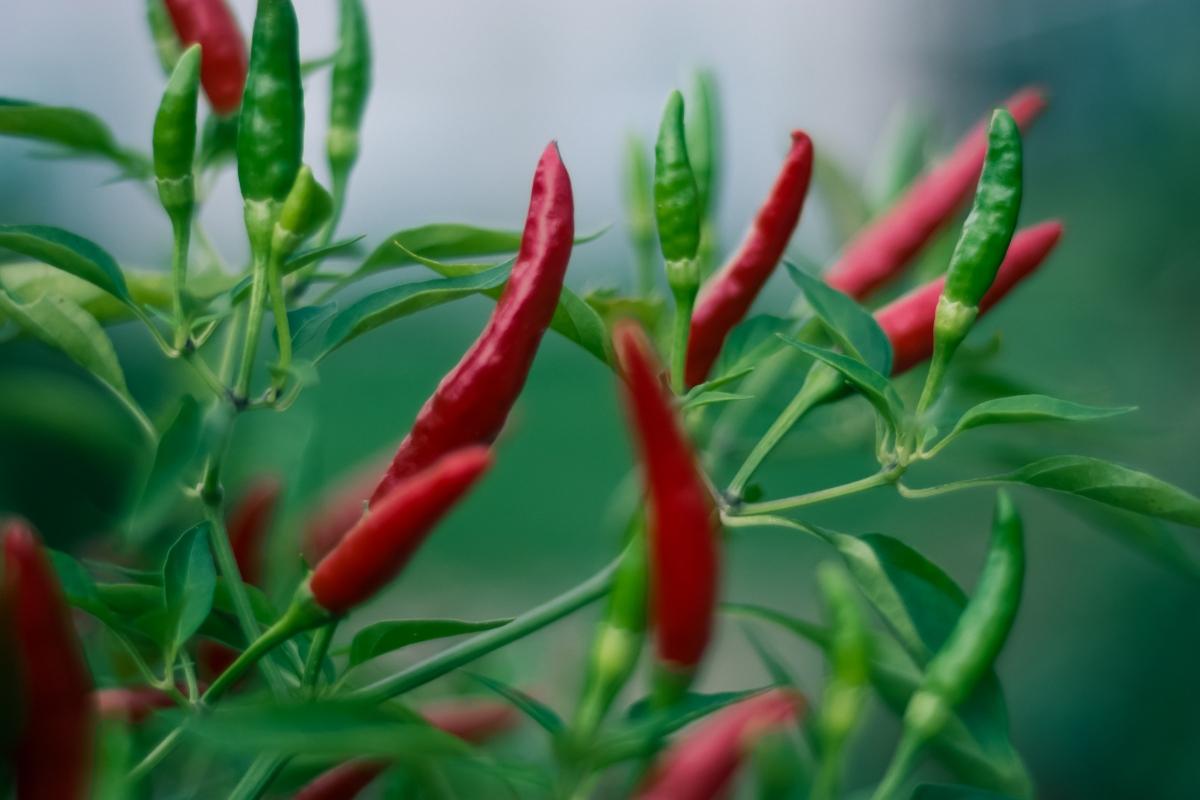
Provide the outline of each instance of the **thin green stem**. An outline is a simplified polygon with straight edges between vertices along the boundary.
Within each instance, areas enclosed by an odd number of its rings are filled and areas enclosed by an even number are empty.
[[[268,755],[259,756],[253,763],[229,795],[230,800],[257,800],[263,796],[269,788],[271,784],[290,760],[292,756]]]
[[[809,371],[805,381],[801,388],[756,444],[730,483],[727,493],[734,498],[740,496],[748,483],[762,463],[790,431],[810,410],[823,403],[835,394],[842,383],[840,375],[832,368],[822,365],[814,365]]]
[[[924,499],[966,489],[1003,484],[1009,482],[998,477],[983,477],[966,479],[935,486],[922,488],[910,488],[898,482],[897,489],[901,496],[907,499]]]
[[[292,344],[287,309],[287,297],[283,288],[280,257],[277,253],[273,253],[268,260],[267,280],[278,345],[279,358],[276,367],[276,373],[271,382],[273,393],[279,391],[286,382],[286,371],[290,368],[292,355]]]
[[[320,677],[323,664],[337,627],[337,620],[333,620],[318,628],[313,637],[304,667],[301,684],[304,689],[312,691],[316,689]]]
[[[676,303],[672,329],[671,352],[671,375],[672,385],[676,392],[681,395],[686,391],[686,380],[685,376],[688,342],[689,338],[691,317],[695,299],[695,292],[675,292]]]
[[[900,795],[900,791],[910,774],[917,764],[924,743],[918,736],[906,731],[902,736],[887,770],[881,782],[870,800],[889,800]]]
[[[185,313],[183,301],[186,285],[189,248],[191,232],[191,214],[172,214],[173,243],[172,258],[172,305],[175,322],[174,348],[181,351],[189,337],[189,328]]]
[[[445,650],[396,674],[351,692],[347,697],[372,703],[379,703],[423,685],[466,664],[551,624],[588,605],[605,595],[611,588],[614,574],[620,562],[618,558],[590,578],[564,593],[521,615],[508,624],[477,635]]]
[[[722,524],[728,528],[769,527],[778,527],[806,534],[826,543],[831,543],[829,537],[819,529],[791,519],[765,514],[744,517],[726,514],[722,514]]]
[[[238,402],[244,402],[248,395],[263,317],[268,286],[267,257],[256,255],[253,270],[253,282],[247,312],[247,323],[243,342],[241,366],[234,389],[235,397]]]
[[[901,473],[898,469],[882,471],[867,477],[841,485],[805,494],[777,500],[745,504],[735,509],[735,516],[751,516],[774,513],[812,505],[847,496],[881,486],[895,483]]]

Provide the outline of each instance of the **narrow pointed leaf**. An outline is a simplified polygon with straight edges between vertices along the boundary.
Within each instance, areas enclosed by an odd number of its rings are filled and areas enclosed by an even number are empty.
[[[557,736],[565,730],[565,724],[559,715],[547,705],[525,693],[501,682],[483,675],[472,673],[471,677],[512,705],[552,736]]]
[[[165,644],[169,654],[168,661],[204,623],[212,608],[216,579],[216,573],[209,542],[210,528],[209,523],[202,523],[186,531],[169,550],[163,569],[163,596],[167,614],[168,640]]]
[[[450,619],[419,619],[382,621],[365,627],[356,634],[349,647],[349,666],[355,666],[376,657],[418,643],[494,629],[512,621],[507,619],[473,621]]]
[[[785,261],[785,266],[791,278],[803,292],[810,306],[840,347],[881,375],[890,375],[892,362],[892,350],[889,340],[877,323],[873,315],[848,296],[802,270],[789,261]]]
[[[59,228],[35,225],[0,225],[0,247],[15,251],[81,278],[128,304],[133,303],[120,267],[108,253],[91,241]]]

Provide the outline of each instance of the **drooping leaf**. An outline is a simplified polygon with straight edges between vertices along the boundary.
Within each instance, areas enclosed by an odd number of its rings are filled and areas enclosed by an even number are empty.
[[[392,234],[366,258],[356,272],[362,274],[385,268],[406,266],[418,262],[411,256],[416,255],[439,260],[468,258],[516,252],[520,247],[522,232],[516,230],[494,229],[458,223],[436,223],[400,230]],[[576,237],[574,243],[578,245],[594,240],[605,232],[606,228],[594,233]]]
[[[335,301],[324,304],[294,308],[288,312],[288,322],[294,352],[299,353],[316,341],[336,314],[339,307]],[[278,348],[277,330],[273,335],[273,340]]]
[[[144,156],[125,149],[118,145],[108,127],[93,114],[78,109],[43,105],[0,97],[0,135],[26,139],[63,148],[67,155],[108,159],[132,177],[144,177],[150,175],[150,163]]]
[[[983,402],[971,408],[960,417],[945,439],[949,440],[968,430],[984,426],[1052,421],[1089,421],[1109,418],[1134,411],[1137,407],[1101,407],[1080,404],[1043,395],[1034,394],[1004,397]]]
[[[355,666],[376,657],[418,643],[494,629],[513,621],[507,618],[481,621],[472,621],[452,619],[416,619],[383,621],[369,625],[358,632],[352,641],[349,650],[349,666]]]
[[[405,284],[377,292],[337,312],[330,322],[317,358],[321,358],[365,333],[396,319],[422,310],[501,286],[507,278],[509,266],[502,265],[486,272],[459,278],[441,278]]]
[[[216,572],[209,543],[210,525],[206,522],[197,525],[185,532],[170,548],[163,566],[163,597],[166,610],[169,639],[165,642],[168,664],[175,654],[201,626],[211,612],[216,580]]]
[[[344,239],[321,246],[315,247],[298,252],[289,257],[284,263],[281,271],[283,275],[290,274],[314,262],[340,255],[352,255],[357,245],[365,236],[360,235],[350,238]]]
[[[132,300],[121,269],[111,255],[89,240],[59,228],[36,225],[0,225],[0,247],[15,251],[81,278],[114,296],[127,304],[132,305]]]
[[[472,673],[471,677],[496,694],[528,717],[540,727],[552,736],[559,736],[565,729],[565,724],[560,716],[546,704],[519,690],[504,683],[480,674]]]
[[[885,376],[891,374],[892,350],[889,340],[875,320],[874,316],[851,298],[785,260],[785,266],[791,278],[803,292],[811,308],[840,347],[878,373]]]

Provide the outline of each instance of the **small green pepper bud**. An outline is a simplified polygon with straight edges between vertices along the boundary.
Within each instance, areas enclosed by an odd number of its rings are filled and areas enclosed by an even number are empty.
[[[294,251],[299,244],[312,235],[328,220],[332,212],[332,199],[328,191],[316,181],[309,166],[303,165],[296,176],[296,180],[281,207],[274,229],[272,244],[272,256],[282,258]]]
[[[359,130],[371,84],[371,52],[369,32],[362,0],[340,0],[340,43],[334,59],[331,82],[330,123],[327,139],[327,151],[330,167],[338,180],[344,180],[357,158],[359,150]]]
[[[172,219],[189,220],[193,210],[195,199],[193,172],[197,132],[197,116],[201,55],[200,46],[194,45],[184,52],[177,62],[165,89],[154,123],[153,134],[153,159],[157,187],[162,205]]]
[[[684,123],[684,108],[682,95],[674,90],[669,97],[662,120],[655,150],[655,171],[654,186],[655,210],[661,249],[666,262],[668,280],[673,292],[694,295],[699,285],[699,273],[695,262],[700,240],[701,214],[700,195],[688,156]]]

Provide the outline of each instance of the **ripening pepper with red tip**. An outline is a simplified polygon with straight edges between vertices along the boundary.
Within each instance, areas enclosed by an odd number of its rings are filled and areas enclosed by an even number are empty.
[[[369,599],[398,573],[416,551],[435,524],[450,511],[490,466],[492,459],[489,449],[482,446],[471,446],[449,453],[425,469],[397,482],[317,565],[308,583],[308,589],[316,603],[327,612],[341,614]]]
[[[201,83],[214,111],[222,116],[236,112],[241,101],[248,69],[248,57],[246,44],[235,17],[225,0],[163,0],[180,41],[185,45],[201,44]]]
[[[725,708],[699,724],[695,730],[670,748],[635,796],[641,800],[708,800],[722,796],[754,742],[764,734],[781,728],[793,722],[804,710],[804,697],[793,691],[778,689],[756,695]]]
[[[643,467],[646,498],[650,568],[651,619],[655,634],[660,672],[684,687],[700,662],[711,635],[719,582],[720,521],[714,501],[675,409],[674,398],[662,381],[662,370],[648,340],[635,323],[622,322],[614,330],[614,345],[624,377],[624,395],[634,443]]]
[[[24,708],[18,730],[15,758],[15,781],[18,798],[54,798],[58,800],[81,800],[89,795],[96,717],[92,696],[92,679],[72,623],[70,611],[56,575],[34,531],[24,521],[10,521],[4,524],[0,539],[3,543],[3,578],[12,616],[12,631]]]
[[[971,130],[946,159],[919,177],[890,209],[870,224],[847,245],[839,259],[827,272],[825,278],[829,285],[857,299],[862,299],[899,274],[939,231],[950,224],[959,210],[973,194],[982,171],[988,144],[988,120],[985,119]],[[1027,129],[1046,108],[1048,102],[1043,92],[1036,88],[1026,88],[1013,95],[1004,104],[1022,130]]]
[[[876,312],[874,316],[893,347],[893,374],[899,374],[930,358],[934,345],[934,324],[937,307],[945,282],[942,276],[898,298]],[[1033,273],[1051,253],[1061,238],[1063,227],[1059,221],[1048,221],[1019,230],[1012,240],[1002,263],[990,288],[979,303],[979,314],[985,313],[1019,283]]]
[[[523,387],[543,335],[557,306],[573,244],[574,214],[571,181],[553,141],[544,150],[534,176],[529,207],[518,255],[504,290],[485,329],[455,367],[444,378],[418,414],[409,433],[401,443],[387,471],[371,498],[372,504],[379,502],[398,482],[424,468],[448,452],[465,446],[491,444],[499,433]]]
[[[707,377],[729,332],[742,320],[782,257],[784,250],[798,223],[807,193],[813,168],[813,146],[810,137],[801,130],[792,133],[792,144],[769,195],[760,209],[739,249],[701,291],[693,311],[688,342],[685,380],[689,387],[703,382]]]

